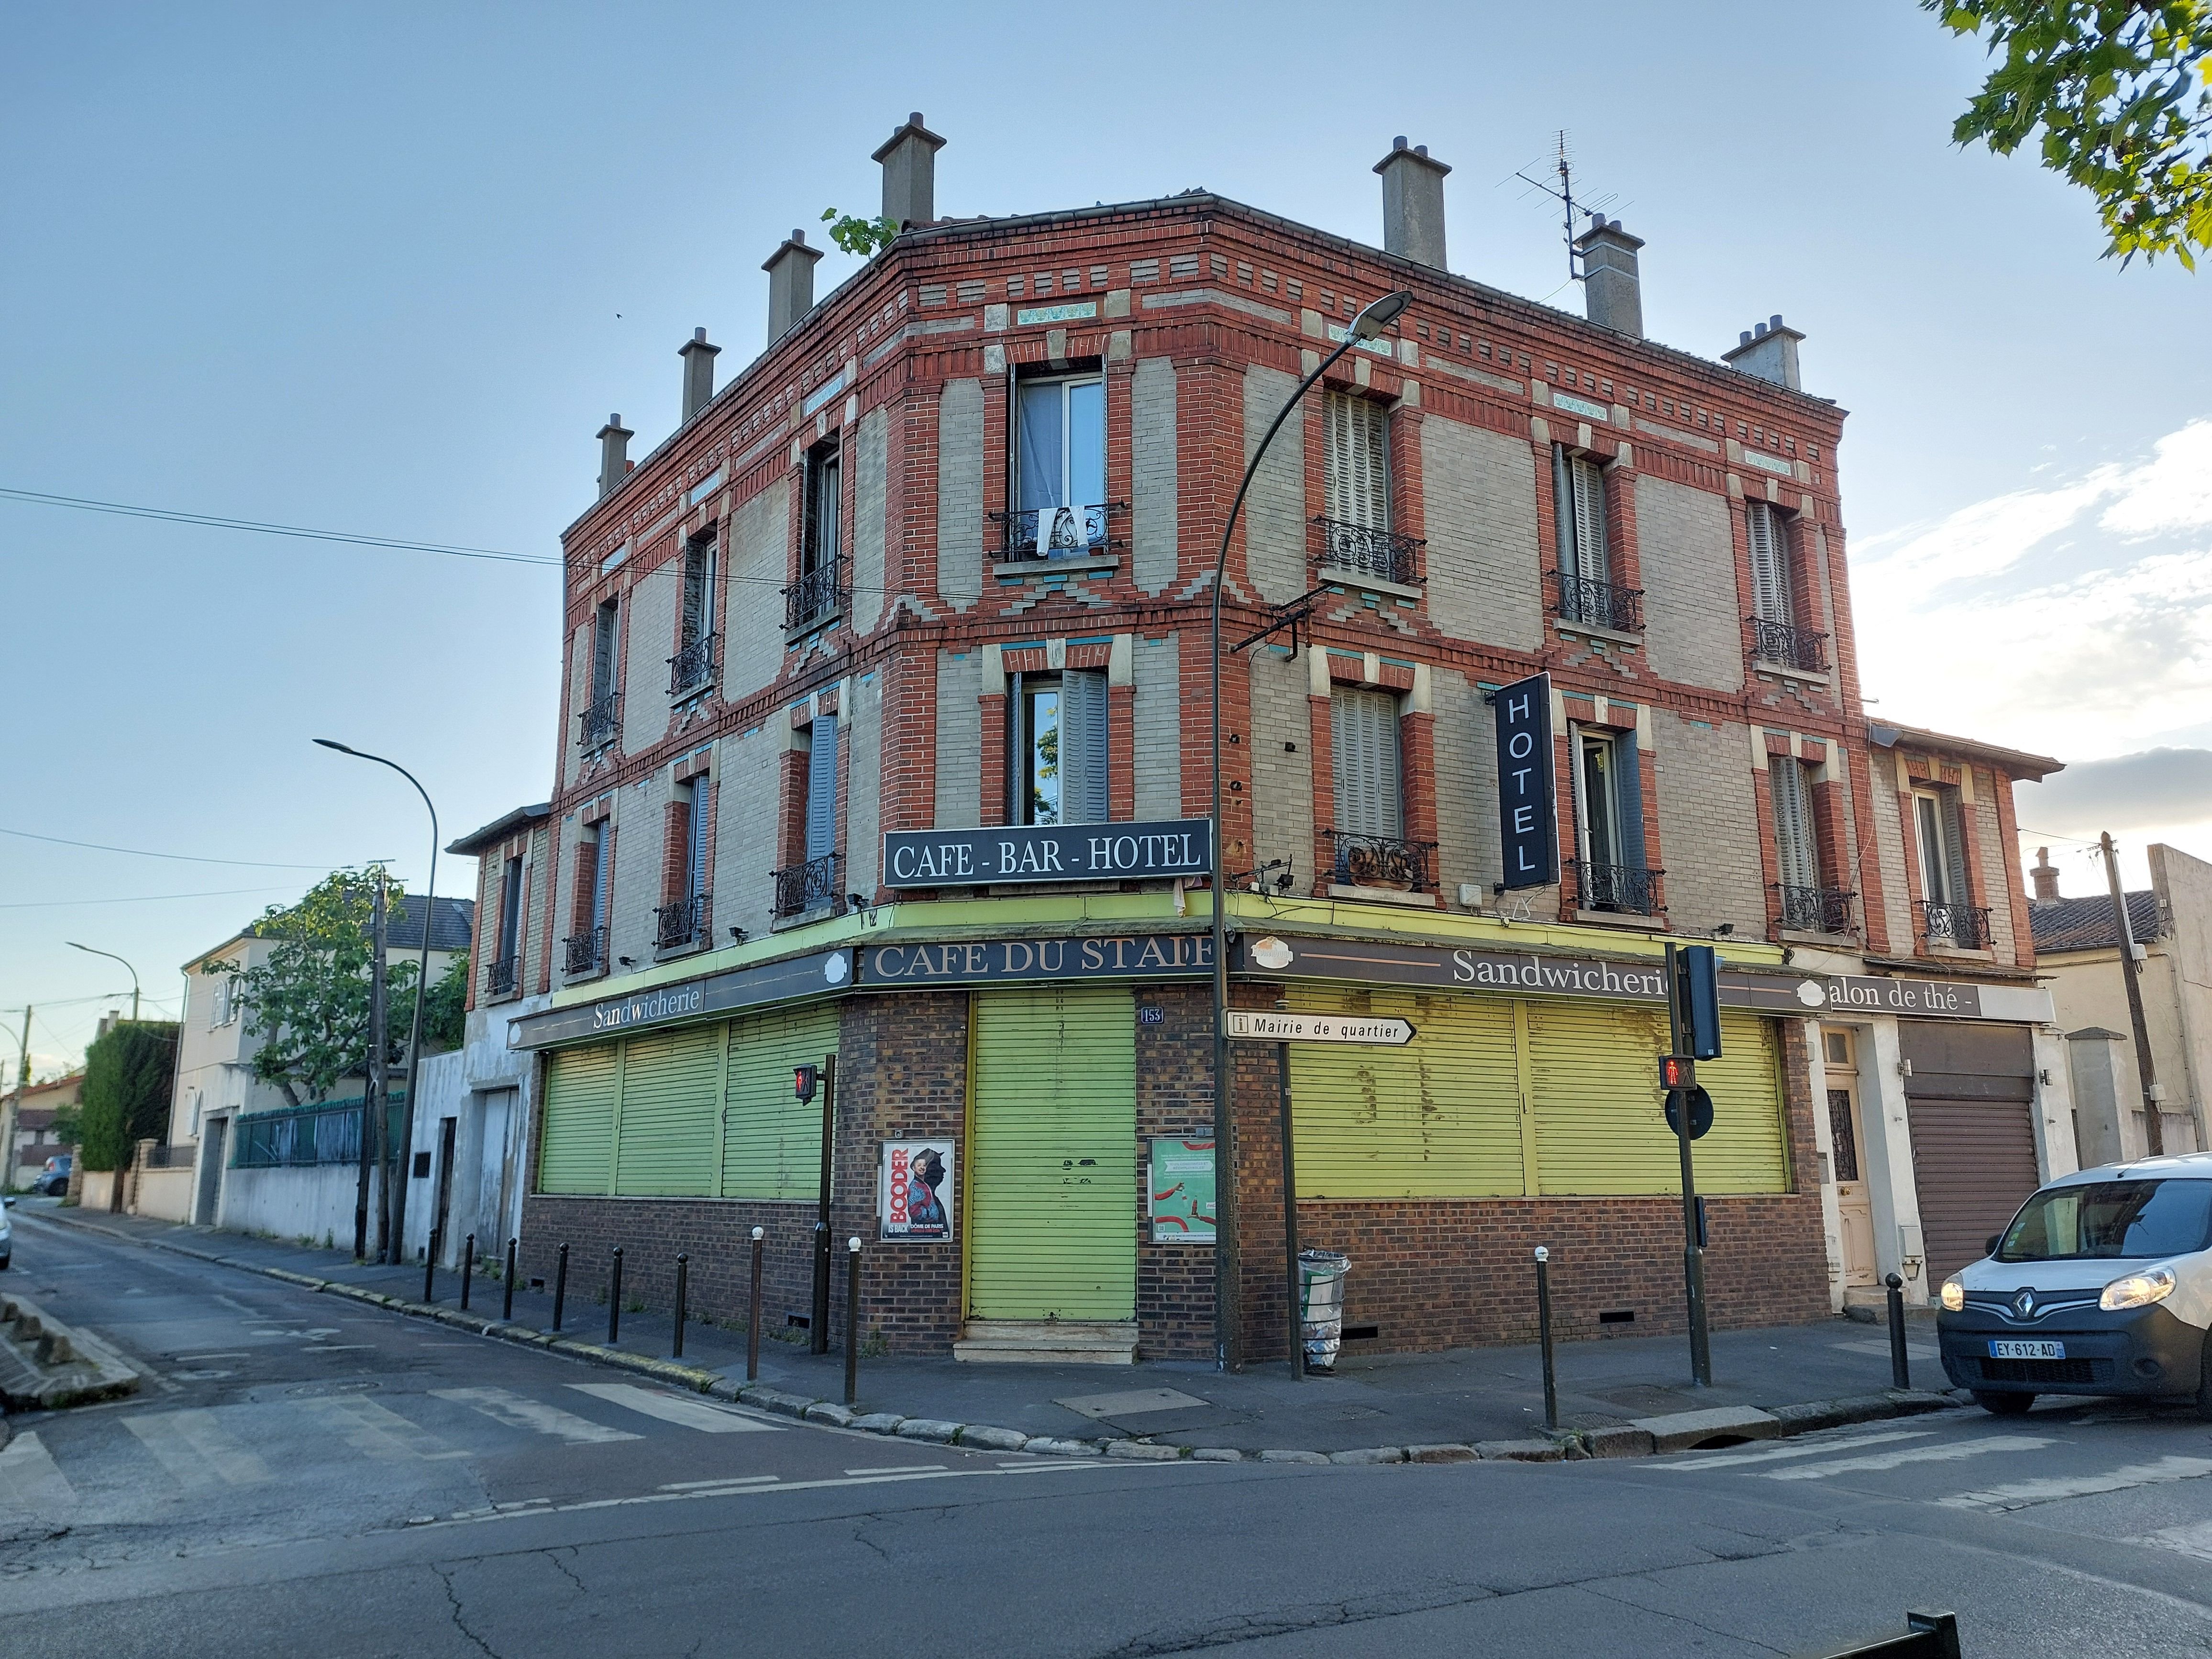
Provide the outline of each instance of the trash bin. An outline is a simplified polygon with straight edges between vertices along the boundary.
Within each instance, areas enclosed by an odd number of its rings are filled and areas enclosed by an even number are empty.
[[[1334,1251],[1308,1249],[1300,1252],[1301,1329],[1305,1368],[1310,1371],[1333,1371],[1341,1345],[1344,1280],[1350,1267],[1348,1256]]]

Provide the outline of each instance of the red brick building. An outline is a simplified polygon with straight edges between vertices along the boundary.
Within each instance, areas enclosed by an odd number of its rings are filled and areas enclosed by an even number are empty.
[[[565,1240],[588,1284],[616,1243],[650,1297],[688,1249],[695,1306],[741,1310],[746,1236],[766,1230],[771,1323],[805,1322],[824,1126],[792,1068],[835,1056],[831,1232],[869,1240],[860,1322],[904,1350],[1188,1356],[1212,1352],[1208,617],[1224,516],[1267,425],[1369,302],[1402,289],[1412,302],[1384,336],[1347,350],[1286,421],[1259,469],[1227,553],[1224,628],[1223,684],[1224,852],[1237,1006],[1409,1019],[1403,1048],[1237,1045],[1235,1190],[1247,1352],[1283,1353],[1281,1097],[1288,1095],[1304,1240],[1349,1253],[1352,1351],[1511,1339],[1528,1330],[1528,1253],[1548,1243],[1569,1331],[1668,1329],[1680,1321],[1679,1176],[1652,1065],[1664,1042],[1656,963],[1668,937],[1722,943],[1728,1054],[1706,1068],[1717,1122],[1698,1151],[1719,1322],[1815,1317],[1878,1267],[1929,1280],[1894,1052],[1910,1027],[2002,1052],[2031,1085],[1994,1133],[2041,1143],[2055,1101],[2032,1079],[2036,1005],[2007,789],[2056,763],[1867,723],[1859,697],[1836,466],[1844,411],[1799,388],[1798,334],[1775,318],[1714,362],[1642,337],[1638,240],[1599,218],[1583,236],[1589,319],[1514,297],[1446,270],[1442,163],[1400,141],[1382,161],[1386,246],[1377,250],[1207,193],[999,220],[937,216],[934,136],[915,117],[878,152],[896,240],[818,303],[801,233],[771,256],[769,347],[718,391],[704,331],[684,347],[684,422],[635,465],[619,416],[603,428],[599,499],[568,531],[563,710],[546,829],[514,835],[480,898],[489,930],[518,919],[477,1008],[538,1059],[522,1249],[535,1276]],[[1550,763],[1501,802],[1498,691],[1520,687]],[[1538,878],[1506,888],[1507,836]]]

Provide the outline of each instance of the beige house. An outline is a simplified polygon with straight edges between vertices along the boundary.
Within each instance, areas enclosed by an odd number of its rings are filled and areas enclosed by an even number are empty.
[[[0,1154],[4,1154],[4,1186],[7,1191],[20,1191],[42,1172],[48,1159],[76,1151],[73,1144],[64,1140],[53,1124],[58,1110],[79,1104],[85,1074],[81,1069],[67,1076],[18,1088],[0,1102]]]
[[[2050,988],[2068,1050],[2077,1146],[2083,1166],[2143,1157],[2148,1141],[2142,1076],[2121,962],[2124,944],[2135,949],[2166,1152],[2187,1152],[2207,1147],[2207,1086],[2212,1080],[2212,864],[2156,843],[2148,848],[2151,888],[2125,894],[2129,939],[2124,941],[2107,890],[2076,898],[2063,897],[2046,849],[2039,849],[2031,912],[2038,967]]]

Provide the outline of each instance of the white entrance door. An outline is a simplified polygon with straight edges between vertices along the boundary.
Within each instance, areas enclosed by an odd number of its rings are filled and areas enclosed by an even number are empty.
[[[1855,1040],[1848,1030],[1824,1030],[1832,1166],[1837,1191],[1846,1288],[1875,1286],[1877,1277],[1870,1198],[1860,1161]]]

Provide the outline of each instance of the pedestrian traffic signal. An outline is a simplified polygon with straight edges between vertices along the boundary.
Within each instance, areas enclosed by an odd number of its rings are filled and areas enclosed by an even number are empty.
[[[1669,1054],[1662,1056],[1660,1061],[1660,1078],[1662,1089],[1669,1091],[1695,1086],[1695,1061],[1687,1056]]]
[[[1703,1137],[1712,1127],[1714,1114],[1711,1098],[1708,1091],[1701,1086],[1669,1091],[1666,1097],[1665,1115],[1669,1131],[1679,1136],[1681,1133],[1680,1113],[1681,1102],[1686,1097],[1689,1103],[1689,1138],[1693,1140]]]
[[[1698,1060],[1720,1058],[1723,1053],[1719,1018],[1717,953],[1711,945],[1695,945],[1683,947],[1679,955],[1680,1006],[1690,1055]]]
[[[819,1068],[814,1064],[804,1064],[794,1066],[794,1089],[796,1098],[802,1103],[811,1102],[816,1095]]]

